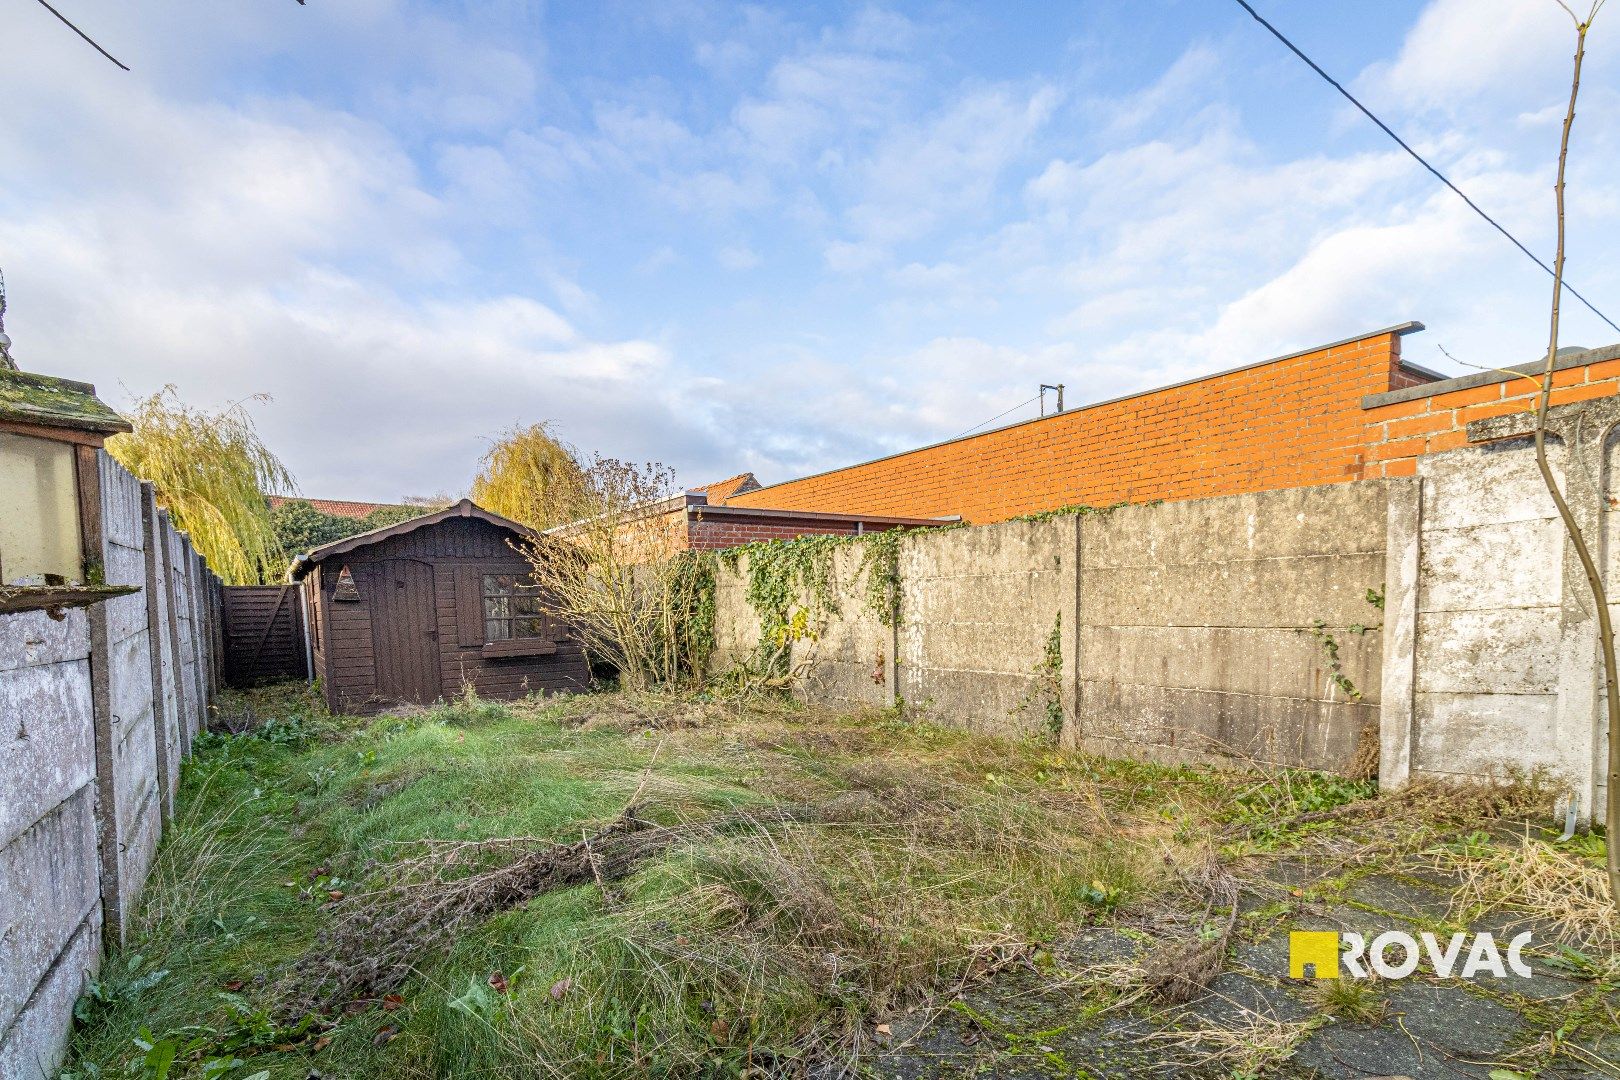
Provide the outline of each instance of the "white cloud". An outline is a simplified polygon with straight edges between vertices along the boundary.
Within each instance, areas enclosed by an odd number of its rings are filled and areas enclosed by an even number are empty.
[[[86,62],[79,42],[54,30],[0,68],[1,232],[18,354],[35,369],[96,379],[112,399],[174,381],[188,399],[211,405],[270,390],[261,424],[313,494],[378,498],[465,485],[487,435],[514,422],[551,419],[580,446],[675,463],[693,483],[752,467],[769,481],[953,436],[1060,380],[1076,405],[1416,317],[1458,354],[1495,364],[1532,356],[1544,321],[1545,279],[1392,146],[1272,128],[1229,93],[1227,47],[1194,41],[1135,93],[1087,93],[1072,72],[985,76],[942,28],[867,7],[826,28],[780,12],[696,3],[635,14],[636,32],[677,34],[713,80],[676,86],[660,73],[557,84],[527,4],[464,5],[455,19],[405,0],[358,0],[274,17],[255,7],[210,21],[181,47],[169,8],[147,19],[118,4],[86,9],[141,62],[133,77]],[[1550,247],[1550,154],[1567,43],[1517,7],[1435,0],[1388,64],[1367,70],[1354,84],[1538,251]],[[1613,64],[1595,52],[1571,175],[1572,279],[1595,299],[1620,295],[1620,272],[1605,255],[1620,232],[1620,187],[1612,175],[1620,115]],[[259,66],[312,49],[325,82],[304,90],[221,93],[232,60]],[[1572,307],[1568,341],[1614,340]],[[747,270],[748,304],[734,299]]]
[[[1027,150],[1032,137],[1051,115],[1060,95],[1054,87],[1042,86],[1023,94],[1002,86],[969,92],[922,125],[891,131],[868,160],[852,170],[851,181],[859,193],[859,200],[845,215],[856,233],[870,242],[890,244],[926,235],[957,214],[985,214],[994,185],[1016,158]]]
[[[881,264],[887,256],[885,250],[879,245],[836,240],[827,243],[823,250],[823,257],[828,268],[836,272],[850,274],[863,272]]]
[[[716,253],[716,257],[720,264],[728,270],[739,271],[745,271],[757,267],[760,263],[760,257],[746,244],[724,246]]]
[[[1418,108],[1451,111],[1479,104],[1481,98],[1509,97],[1522,101],[1568,83],[1567,73],[1574,46],[1574,26],[1557,4],[1517,0],[1435,0],[1422,13],[1391,63],[1375,65],[1360,81],[1388,102],[1410,111]]]

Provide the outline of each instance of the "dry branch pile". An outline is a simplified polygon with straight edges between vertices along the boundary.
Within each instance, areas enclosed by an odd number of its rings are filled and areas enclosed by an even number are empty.
[[[644,819],[641,806],[631,805],[609,824],[573,843],[559,843],[528,837],[470,841],[424,840],[410,844],[422,852],[389,865],[376,887],[335,902],[335,921],[290,972],[292,1014],[335,1011],[354,1001],[377,998],[400,987],[423,956],[447,950],[461,931],[552,890],[595,881],[601,887],[629,876],[639,864],[679,844],[793,823],[831,823],[826,806],[785,806],[727,813],[705,821],[663,825]]]

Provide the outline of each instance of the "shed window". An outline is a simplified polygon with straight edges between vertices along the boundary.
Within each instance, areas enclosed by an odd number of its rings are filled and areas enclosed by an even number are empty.
[[[485,628],[485,640],[489,642],[526,638],[546,638],[546,620],[542,612],[539,593],[536,587],[523,583],[517,575],[502,574],[482,575],[482,597]]]

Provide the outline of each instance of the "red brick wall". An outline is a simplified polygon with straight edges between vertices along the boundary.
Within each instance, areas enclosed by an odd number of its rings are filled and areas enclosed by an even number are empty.
[[[734,519],[710,521],[694,520],[688,525],[688,547],[696,549],[715,550],[757,541],[790,539],[798,536],[830,534],[850,535],[856,531],[853,525],[770,523]],[[867,531],[879,531],[868,526]]]
[[[1458,448],[1467,444],[1466,425],[1473,420],[1536,408],[1539,381],[1522,378],[1382,406],[1364,411],[1369,449],[1366,476],[1407,476],[1416,473],[1417,458],[1423,454]],[[1557,405],[1620,393],[1620,359],[1612,359],[1578,367],[1571,367],[1555,372],[1552,404]]]
[[[1156,391],[738,495],[728,505],[843,513],[925,517],[960,515],[974,523],[987,523],[1067,504],[1106,505],[1162,499],[1186,499],[1361,479],[1366,473],[1368,431],[1361,398],[1409,384],[1411,376],[1399,369],[1400,335],[1385,333]]]

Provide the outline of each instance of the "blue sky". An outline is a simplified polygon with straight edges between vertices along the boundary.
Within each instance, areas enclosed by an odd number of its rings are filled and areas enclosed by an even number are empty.
[[[582,449],[671,464],[688,484],[753,469],[767,483],[959,434],[1061,380],[1079,405],[1417,318],[1430,330],[1406,341],[1410,360],[1460,373],[1437,349],[1485,366],[1529,361],[1544,347],[1548,281],[1227,1],[1049,4],[412,3],[407,0],[264,0],[250,5],[64,0],[63,9],[134,70],[118,72],[32,3],[0,13],[7,62],[0,70],[0,257],[13,299],[8,325],[25,368],[94,380],[116,405],[172,382],[187,400],[211,406],[266,392],[257,422],[310,495],[378,499],[465,488],[491,433],[542,419]],[[1270,0],[1257,5],[1541,253],[1552,251],[1551,181],[1572,32],[1554,0],[1433,0],[1429,3]],[[1620,173],[1620,14],[1594,29],[1570,180],[1570,281],[1620,320]],[[1600,346],[1620,337],[1572,304],[1563,342]]]

